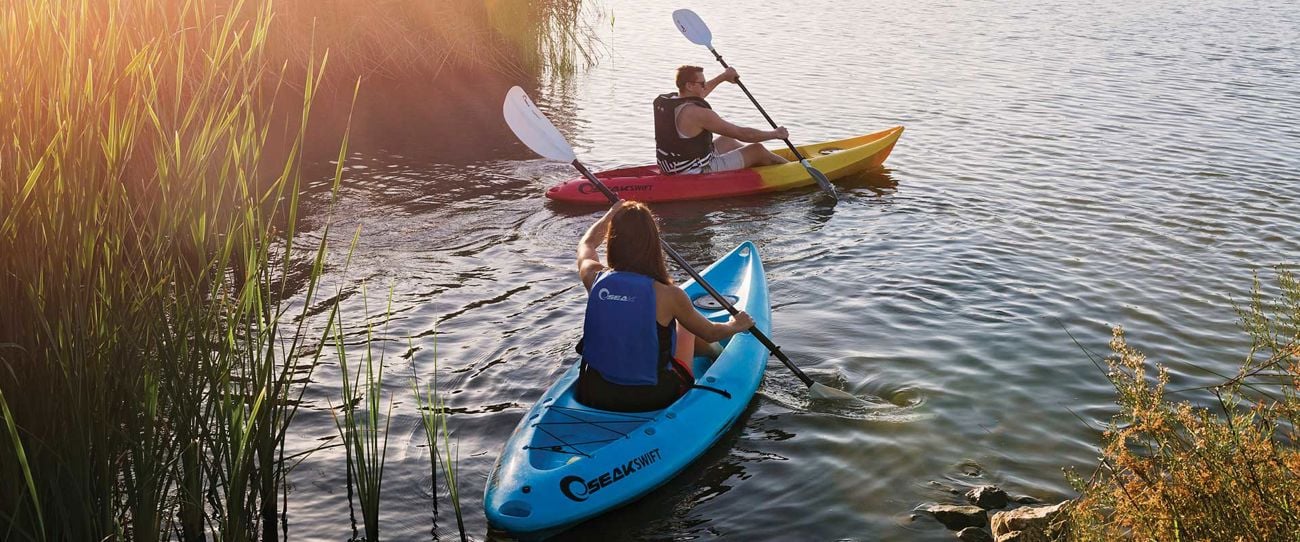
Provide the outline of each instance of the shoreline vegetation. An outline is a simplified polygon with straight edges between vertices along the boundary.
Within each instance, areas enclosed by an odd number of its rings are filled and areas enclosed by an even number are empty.
[[[1071,541],[1138,540],[1293,540],[1300,531],[1300,378],[1300,282],[1289,268],[1280,265],[1276,271],[1276,288],[1265,288],[1257,276],[1249,303],[1237,309],[1243,329],[1252,339],[1251,348],[1235,375],[1223,375],[1217,385],[1191,390],[1168,391],[1171,379],[1166,367],[1156,364],[1153,373],[1145,356],[1127,343],[1122,328],[1115,328],[1105,371],[1116,390],[1119,412],[1102,434],[1100,466],[1089,475],[1067,472],[1080,497],[1069,508],[1066,534]]]
[[[1052,505],[1031,496],[1011,496],[997,486],[983,485],[965,493],[963,504],[935,503],[917,507],[965,541],[1023,542],[1045,540],[1083,542],[1124,540],[1251,541],[1293,540],[1300,531],[1300,415],[1300,282],[1288,266],[1277,266],[1275,287],[1267,287],[1256,277],[1249,302],[1237,308],[1242,329],[1251,337],[1251,347],[1235,375],[1215,375],[1222,379],[1214,385],[1188,389],[1170,389],[1171,377],[1165,365],[1151,365],[1143,354],[1127,342],[1123,328],[1114,327],[1109,354],[1104,361],[1088,354],[1115,388],[1118,411],[1100,434],[1099,465],[1085,475],[1067,468],[1065,475],[1078,496]],[[962,491],[945,488],[956,496]]]
[[[312,242],[299,235],[306,169],[336,157],[332,187],[337,190],[349,148],[386,146],[378,134],[400,108],[403,126],[429,126],[471,91],[460,87],[493,73],[503,83],[570,72],[595,58],[581,3],[574,1],[399,1],[376,4],[298,0],[131,0],[122,2],[14,0],[0,12],[0,215],[0,480],[0,536],[7,540],[275,540],[289,535],[287,473],[302,457],[285,457],[285,438],[313,370],[334,345],[343,364],[360,357],[338,410],[351,485],[358,485],[367,539],[378,539],[377,513],[388,422],[378,393],[383,359],[343,350],[337,300],[319,295],[329,232]],[[413,387],[425,416],[432,459],[448,435],[442,400],[432,384]],[[455,496],[453,451],[443,450],[443,468]],[[390,87],[411,91],[389,97]]]

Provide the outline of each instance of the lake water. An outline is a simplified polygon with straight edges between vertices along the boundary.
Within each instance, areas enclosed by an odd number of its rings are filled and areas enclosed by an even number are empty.
[[[1104,355],[1112,324],[1125,326],[1132,344],[1172,369],[1174,390],[1209,384],[1239,364],[1249,344],[1232,306],[1248,296],[1253,275],[1300,257],[1300,8],[1277,2],[1061,2],[811,1],[792,6],[747,0],[694,6],[714,32],[714,44],[796,143],[846,137],[900,124],[908,128],[882,171],[840,183],[841,203],[828,208],[813,189],[731,200],[656,205],[667,241],[700,267],[747,239],[756,242],[764,258],[773,302],[774,339],[809,375],[869,399],[862,408],[810,404],[800,383],[774,359],[746,417],[686,473],[637,503],[570,532],[583,538],[952,540],[952,534],[930,518],[910,518],[917,505],[960,500],[946,489],[990,483],[1051,502],[1073,496],[1061,469],[1095,467],[1099,429],[1114,411],[1112,388],[1084,350]],[[354,323],[391,305],[392,321],[376,330],[387,367],[385,390],[396,398],[384,483],[382,532],[392,540],[454,536],[455,525],[445,499],[435,528],[428,457],[408,378],[436,375],[450,407],[466,526],[475,538],[487,537],[481,494],[490,468],[519,418],[575,357],[585,296],[573,268],[575,241],[603,209],[557,208],[542,197],[545,188],[575,174],[567,165],[539,161],[512,139],[474,152],[492,159],[431,161],[381,153],[358,154],[348,164],[335,223],[337,251],[326,282],[344,291],[343,315]],[[672,26],[669,5],[609,3],[599,29],[607,53],[598,66],[533,94],[593,170],[647,163],[653,158],[650,100],[672,89],[673,68],[686,62],[720,70],[707,51],[686,41]],[[343,453],[335,448],[312,454],[291,475],[289,533],[295,539],[343,539],[350,536]],[[305,450],[336,434],[328,404],[338,405],[338,367],[331,361],[317,368],[290,447]],[[709,99],[720,114],[740,124],[761,127],[764,122],[736,86],[723,85]],[[358,225],[361,238],[348,268],[341,254]],[[365,330],[354,324],[348,332],[360,343]]]

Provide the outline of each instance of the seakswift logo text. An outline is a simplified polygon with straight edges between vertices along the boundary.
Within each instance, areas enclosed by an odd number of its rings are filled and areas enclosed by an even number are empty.
[[[611,470],[589,480],[575,475],[567,476],[560,481],[560,489],[565,496],[574,501],[581,502],[599,490],[634,474],[640,470],[657,462],[661,457],[660,450],[657,448],[630,460],[626,464],[618,466]]]
[[[636,300],[636,296],[620,295],[611,293],[605,288],[601,288],[598,292],[598,298],[603,301],[632,302]]]
[[[630,184],[626,185],[612,185],[607,187],[612,191],[617,193],[630,192],[647,191],[652,190],[653,186],[649,184]],[[582,194],[589,194],[598,193],[600,190],[589,182],[585,182],[579,186],[578,191]]]

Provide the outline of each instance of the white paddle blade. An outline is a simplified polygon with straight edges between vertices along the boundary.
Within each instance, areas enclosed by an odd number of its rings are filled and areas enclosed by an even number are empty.
[[[861,399],[847,392],[818,383],[814,383],[809,389],[810,397],[814,399],[831,400],[862,401]]]
[[[508,91],[503,106],[503,116],[516,137],[537,154],[549,159],[570,163],[577,159],[574,151],[565,138],[536,106],[521,87],[515,86]]]
[[[711,31],[701,18],[690,9],[679,9],[674,11],[672,15],[675,24],[679,30],[687,39],[696,44],[711,47]]]

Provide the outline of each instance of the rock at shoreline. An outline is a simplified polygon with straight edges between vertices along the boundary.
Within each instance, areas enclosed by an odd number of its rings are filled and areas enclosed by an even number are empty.
[[[989,532],[981,528],[975,527],[966,527],[956,534],[957,538],[963,542],[996,542]]]
[[[968,527],[981,527],[987,524],[988,518],[984,510],[976,506],[958,505],[946,505],[937,504],[929,506],[923,510],[932,515],[941,523],[950,530],[958,530]]]
[[[1043,501],[1037,498],[1027,495],[1020,495],[1011,500],[1013,500],[1020,504],[1026,505],[1030,505],[1041,504]]]
[[[1070,501],[1064,501],[1052,506],[1032,506],[997,512],[992,516],[991,527],[992,533],[997,542],[1051,542],[1057,539],[1059,528],[1056,524],[1058,517]]]
[[[960,495],[961,491],[958,489],[943,483],[933,480],[929,480],[928,484],[933,487],[952,494],[955,495]]]
[[[965,496],[969,502],[983,509],[1000,509],[1005,507],[1009,501],[1009,496],[1005,491],[995,486],[986,485],[977,487],[965,493]]]

